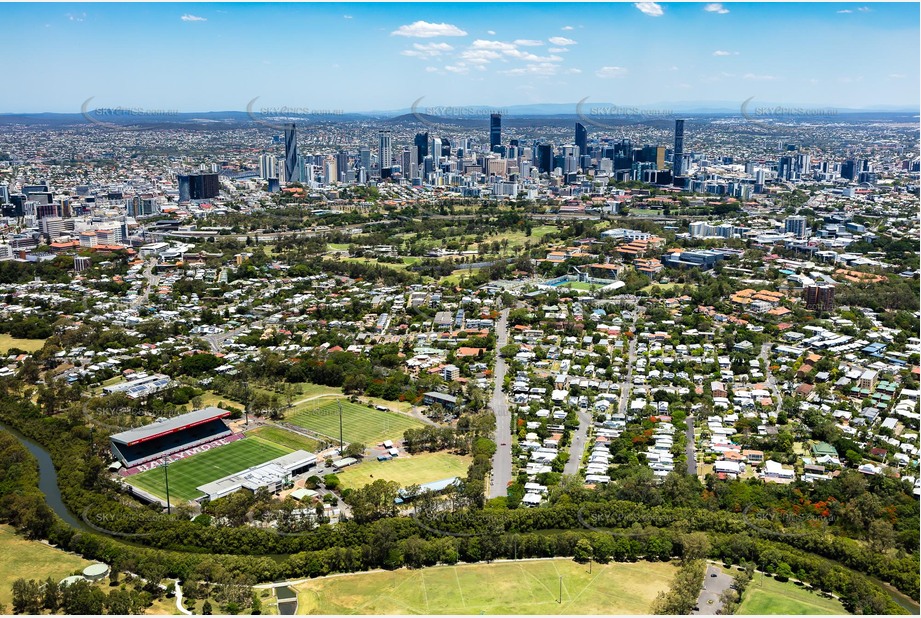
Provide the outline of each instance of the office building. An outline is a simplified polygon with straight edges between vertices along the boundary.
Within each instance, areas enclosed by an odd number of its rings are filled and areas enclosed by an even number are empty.
[[[379,151],[378,166],[382,173],[384,169],[390,169],[392,165],[392,132],[389,130],[381,130],[379,133]]]
[[[553,166],[553,147],[549,144],[538,144],[537,149],[538,169],[540,173],[548,173],[552,172]]]
[[[498,146],[501,145],[501,114],[497,113],[490,114],[490,132],[489,136],[490,140],[490,151],[491,151]]]
[[[425,157],[429,155],[429,135],[427,131],[423,133],[417,133],[414,138],[414,144],[416,155],[416,161],[423,161]]]
[[[684,166],[684,150],[683,146],[684,134],[684,119],[677,119],[675,122],[675,131],[673,157],[673,168],[675,176],[680,176],[686,173]]]
[[[359,157],[360,167],[364,169],[368,174],[371,169],[371,150],[368,148],[361,148],[359,152]]]
[[[791,216],[784,220],[784,233],[791,233],[798,238],[805,238],[808,234],[808,223],[806,217],[802,216]]]
[[[298,157],[296,133],[296,125],[292,122],[290,125],[286,125],[284,133],[285,159],[285,179],[287,183],[295,182],[299,182],[303,179],[298,175]]]
[[[215,198],[219,195],[219,181],[218,174],[214,173],[196,173],[198,174],[178,175],[178,181],[180,198],[180,202],[187,202],[193,200],[203,200]]]
[[[587,143],[587,130],[584,125],[580,123],[575,123],[575,144],[579,150],[578,152],[579,156],[586,155],[588,154]]]

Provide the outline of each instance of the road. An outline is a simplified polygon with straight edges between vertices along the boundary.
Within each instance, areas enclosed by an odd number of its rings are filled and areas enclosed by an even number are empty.
[[[783,396],[770,369],[769,353],[771,348],[771,343],[762,344],[761,350],[757,359],[764,361],[765,371],[765,381],[775,400],[775,413],[779,415],[782,405]]]
[[[691,476],[697,476],[697,471],[696,452],[694,431],[695,425],[695,418],[689,415],[686,419],[687,428],[686,432],[687,442],[686,448],[687,464],[687,474]]]
[[[131,304],[132,307],[136,308],[148,301],[150,292],[156,288],[160,277],[155,272],[157,261],[156,257],[148,260],[142,273],[146,281],[145,287],[137,296]]]
[[[640,307],[634,307],[632,320],[630,326],[630,330],[634,332],[634,336],[630,340],[628,347],[627,374],[625,380],[621,382],[621,395],[619,409],[620,414],[626,415],[629,398],[632,387],[633,371],[636,360],[637,337],[635,331],[636,320],[640,311]]]
[[[236,335],[254,328],[261,328],[261,322],[255,322],[249,325],[244,325],[229,331],[206,335],[202,337],[209,345],[214,353],[220,352],[224,341]]]
[[[732,582],[732,577],[724,572],[719,568],[709,563],[706,568],[705,576],[702,589],[698,598],[696,611],[692,611],[692,615],[716,615],[722,606],[722,604],[719,599],[723,592],[731,586]]]
[[[593,419],[590,411],[580,409],[578,412],[579,425],[576,431],[573,435],[572,442],[570,446],[570,458],[564,466],[564,474],[571,475],[576,475],[579,471],[585,450],[588,435],[588,431],[592,424]]]
[[[511,434],[511,423],[507,397],[503,390],[504,380],[507,368],[504,359],[497,353],[508,341],[507,322],[509,308],[501,310],[500,317],[496,324],[496,359],[494,377],[494,390],[490,405],[496,418],[495,441],[497,448],[493,459],[490,479],[489,498],[507,496],[507,488],[512,479]]]

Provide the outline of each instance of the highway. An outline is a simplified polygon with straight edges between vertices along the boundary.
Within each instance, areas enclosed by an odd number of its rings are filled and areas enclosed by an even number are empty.
[[[497,448],[493,459],[488,494],[490,498],[506,496],[508,486],[512,479],[511,434],[511,422],[506,394],[502,391],[506,372],[506,363],[497,352],[507,343],[508,334],[507,329],[508,308],[501,310],[500,317],[496,324],[496,360],[494,376],[494,391],[490,402],[490,406],[496,418],[495,441]]]

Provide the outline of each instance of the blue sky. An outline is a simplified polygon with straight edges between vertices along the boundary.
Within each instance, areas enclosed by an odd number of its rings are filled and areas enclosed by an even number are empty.
[[[611,4],[536,3],[532,4],[239,4],[235,3],[97,4],[0,4],[0,20],[7,34],[0,112],[78,112],[84,100],[94,96],[92,106],[173,109],[182,111],[243,110],[257,96],[258,105],[353,111],[405,109],[423,95],[425,105],[507,105],[538,103],[573,103],[582,99],[626,105],[664,106],[678,102],[745,101],[852,108],[880,105],[919,106],[919,5],[915,3],[639,3]]]

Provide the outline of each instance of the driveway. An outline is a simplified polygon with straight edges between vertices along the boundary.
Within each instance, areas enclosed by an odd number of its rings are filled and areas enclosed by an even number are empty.
[[[705,576],[702,590],[699,595],[697,603],[697,610],[690,612],[694,615],[715,615],[720,609],[723,606],[719,599],[724,591],[730,588],[733,580],[731,576],[725,573],[718,567],[708,563],[706,569]]]

